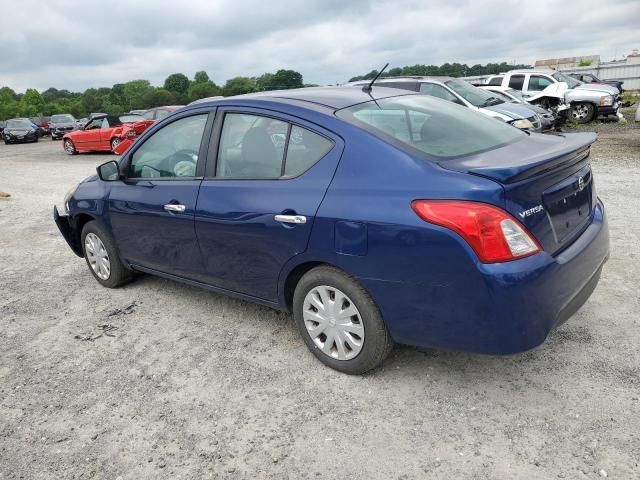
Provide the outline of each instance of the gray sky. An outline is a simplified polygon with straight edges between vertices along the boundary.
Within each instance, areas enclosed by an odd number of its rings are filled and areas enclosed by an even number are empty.
[[[540,58],[598,54],[606,61],[630,53],[632,48],[640,48],[640,0],[538,0],[534,1],[490,0],[336,0],[314,1],[241,0],[67,1],[4,0],[0,5],[12,12],[0,14],[0,86],[9,86],[20,92],[31,86],[42,90],[51,86],[73,90],[105,86],[137,79],[146,79],[159,86],[170,73],[181,72],[192,78],[196,71],[205,70],[218,85],[234,76],[255,76],[282,68],[291,68],[303,74],[306,83],[330,84],[378,68],[388,61],[392,66],[454,62],[471,64],[498,61],[528,63]]]

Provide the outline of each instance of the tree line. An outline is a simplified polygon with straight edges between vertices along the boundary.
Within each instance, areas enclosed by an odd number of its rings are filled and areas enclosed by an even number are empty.
[[[457,77],[498,74],[510,70],[516,69],[531,68],[531,66],[522,64],[509,64],[504,62],[500,63],[488,63],[484,65],[477,64],[472,66],[466,64],[452,63],[446,63],[441,66],[417,64],[412,66],[396,67],[382,73],[381,77],[396,76],[446,76]],[[352,77],[349,81],[369,80],[374,78],[378,74],[378,70],[373,70],[364,75]]]
[[[152,86],[148,80],[134,80],[124,83],[115,84],[110,88],[90,88],[81,93],[62,89],[50,88],[42,92],[29,88],[24,94],[20,94],[8,87],[0,87],[0,120],[18,117],[31,117],[64,113],[70,113],[77,118],[87,117],[89,113],[96,112],[114,114],[166,105],[184,105],[202,98],[221,95],[228,96],[270,90],[300,88],[304,86],[302,74],[293,70],[280,69],[274,73],[265,73],[258,77],[235,77],[226,81],[225,85],[219,86],[211,80],[205,71],[198,71],[192,80],[182,73],[175,73],[168,76],[161,87]]]

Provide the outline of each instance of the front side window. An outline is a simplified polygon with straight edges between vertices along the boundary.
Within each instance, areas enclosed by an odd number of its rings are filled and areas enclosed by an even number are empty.
[[[492,78],[487,82],[487,85],[498,86],[499,86],[502,84],[503,78],[502,76],[496,76]]]
[[[99,129],[102,127],[103,121],[107,119],[99,118],[93,120],[89,122],[85,128],[87,130]]]
[[[512,75],[509,81],[509,87],[516,90],[523,90],[524,84],[524,80],[525,76],[523,75]]]
[[[201,114],[176,120],[156,132],[150,137],[133,153],[129,170],[128,178],[151,178],[192,177],[196,176],[196,169],[200,147],[207,119],[207,114]]]
[[[423,94],[432,96],[456,103],[461,104],[460,100],[454,95],[442,86],[436,84],[428,83],[422,83],[420,86],[420,93]]]
[[[523,132],[509,125],[480,113],[449,103],[444,103],[424,95],[410,95],[376,100],[348,107],[337,112],[338,117],[370,132],[382,139],[414,154],[424,155],[428,158],[446,159],[488,151],[519,140],[527,136]]]
[[[550,85],[554,83],[549,78],[542,76],[535,75],[531,75],[529,80],[528,91],[541,91]]]
[[[225,115],[220,139],[216,169],[216,176],[222,178],[245,179],[276,179],[284,177],[294,177],[303,173],[328,153],[334,145],[332,141],[305,128],[280,120],[264,116],[248,114],[228,113]]]

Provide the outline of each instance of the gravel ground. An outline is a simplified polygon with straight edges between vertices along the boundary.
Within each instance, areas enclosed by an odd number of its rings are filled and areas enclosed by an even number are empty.
[[[361,377],[345,376],[320,365],[305,348],[289,315],[147,275],[120,290],[101,289],[82,261],[70,252],[51,219],[51,207],[75,184],[111,155],[64,156],[60,143],[43,139],[38,145],[0,146],[0,188],[13,196],[0,201],[0,479],[48,479],[351,478],[411,479],[640,478],[640,301],[637,288],[640,275],[640,129],[635,125],[593,124],[601,136],[592,154],[598,192],[608,209],[612,242],[611,256],[595,294],[574,317],[551,334],[543,346],[521,355],[501,357],[397,347],[382,369]]]

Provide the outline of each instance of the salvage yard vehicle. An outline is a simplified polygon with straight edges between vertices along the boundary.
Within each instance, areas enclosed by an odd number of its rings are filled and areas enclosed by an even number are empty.
[[[70,114],[57,114],[52,116],[49,125],[52,140],[59,140],[63,138],[64,134],[78,129],[77,120]]]
[[[495,85],[499,79],[500,85],[522,91],[523,95],[532,103],[538,104],[548,109],[555,109],[563,103],[570,107],[570,118],[578,123],[587,123],[599,116],[607,116],[612,115],[617,117],[619,106],[620,93],[618,89],[609,85],[597,84],[585,84],[559,71],[543,69],[526,69],[524,70],[514,70],[495,76],[489,77],[486,84]]]
[[[5,144],[19,143],[38,142],[40,136],[39,127],[33,123],[29,118],[18,118],[14,119],[6,120],[4,131],[3,129],[3,138]]]
[[[114,288],[134,279],[134,272],[149,273],[292,312],[305,344],[321,362],[342,372],[358,375],[380,365],[395,343],[499,354],[522,352],[541,344],[552,329],[573,315],[594,291],[610,249],[605,209],[595,193],[589,155],[595,134],[577,133],[560,136],[531,134],[459,105],[433,97],[390,88],[365,86],[308,88],[230,97],[181,109],[151,126],[118,161],[108,161],[97,168],[97,174],[78,184],[53,211],[55,222],[73,252],[86,260],[89,271],[102,286]]]
[[[590,73],[569,73],[569,76],[573,77],[583,83],[588,84],[602,84],[609,85],[618,89],[620,93],[624,92],[622,87],[625,81],[614,79],[602,80],[598,78],[594,75]]]
[[[144,112],[143,116],[148,122],[147,126],[175,111],[183,107],[184,106],[163,106],[161,107],[155,107]],[[126,151],[137,138],[138,134],[143,132],[138,132],[135,128],[127,133],[130,133],[112,150],[116,155],[120,155]]]
[[[375,84],[382,86],[404,89],[439,98],[461,105],[489,116],[503,121],[523,130],[529,130],[537,132],[542,131],[542,123],[538,115],[525,107],[507,102],[478,88],[463,80],[451,77],[387,77],[376,79]],[[367,85],[369,81],[353,82],[353,85]]]
[[[546,131],[553,128],[561,123],[558,118],[558,115],[537,105],[533,105],[527,102],[520,92],[506,87],[486,85],[481,85],[477,87],[489,91],[500,99],[506,102],[519,104],[524,106],[538,115],[541,121],[541,131]]]
[[[153,122],[136,115],[98,115],[96,114],[82,129],[63,134],[63,147],[66,153],[74,155],[79,152],[98,151],[109,151],[114,152],[121,142],[129,136],[136,136],[142,133]]]

